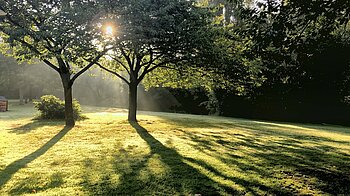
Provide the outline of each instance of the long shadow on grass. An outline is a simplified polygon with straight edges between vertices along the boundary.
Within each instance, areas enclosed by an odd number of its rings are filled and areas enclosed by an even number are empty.
[[[335,132],[343,134],[348,135],[350,134],[350,129],[347,129],[339,127],[334,127],[334,130],[329,130],[325,128],[313,128],[312,126],[296,125],[291,125],[284,123],[276,123],[260,121],[242,120],[237,120],[232,118],[232,122],[208,121],[201,119],[172,118],[165,116],[160,117],[165,119],[180,127],[199,128],[214,128],[218,129],[237,128],[251,132],[253,132],[259,135],[284,136],[298,140],[311,140],[315,142],[334,142],[342,144],[350,144],[346,141],[340,141],[325,137],[317,136],[312,135],[311,130],[315,130],[319,129],[324,131]],[[297,134],[293,133],[293,130],[300,130],[304,129],[305,134]],[[285,130],[292,130],[290,132]]]
[[[21,181],[17,182],[13,187],[12,186],[10,192],[9,190],[10,195],[19,195],[31,193],[36,192],[41,192],[50,189],[58,187],[64,184],[64,178],[65,176],[60,172],[56,172],[52,174],[47,178],[43,179],[43,177],[39,175],[32,175],[27,177]],[[43,180],[46,180],[45,181],[44,185],[42,185]]]
[[[336,143],[340,142],[326,138],[316,137],[300,134],[288,134],[282,131],[271,131],[268,127],[260,125],[235,124],[234,127],[243,130],[248,135],[238,134],[233,134],[229,132],[218,133],[210,132],[212,135],[205,134],[200,132],[194,133],[182,130],[185,139],[194,141],[193,147],[203,153],[221,160],[226,163],[238,166],[241,172],[254,172],[262,179],[274,178],[272,170],[279,172],[286,179],[298,182],[304,186],[312,184],[311,188],[330,194],[346,194],[350,193],[350,173],[350,169],[349,165],[350,161],[349,154],[340,151],[336,147],[320,144],[323,141]],[[248,188],[254,186],[277,195],[289,193],[281,191],[290,191],[291,193],[298,194],[296,187],[290,186],[286,187],[282,184],[277,187],[264,187],[254,182],[237,182]],[[218,155],[214,150],[218,148],[224,149],[229,153],[224,156]],[[259,163],[247,162],[251,158],[258,159]],[[237,150],[246,154],[242,156],[234,155]],[[218,175],[220,175],[218,171],[214,168],[207,168]],[[316,182],[309,182],[310,178],[316,179]],[[276,139],[269,139],[272,135]],[[236,179],[230,179],[236,182],[237,183]],[[255,192],[247,188],[250,192]],[[246,151],[241,148],[249,149]],[[282,182],[283,179],[278,179]]]
[[[207,195],[223,195],[221,194],[236,195],[241,193],[231,187],[222,184],[217,182],[200,172],[195,168],[187,163],[190,163],[206,169],[211,167],[203,162],[196,162],[192,159],[181,156],[176,150],[165,146],[154,137],[144,128],[137,123],[130,123],[140,137],[146,142],[150,149],[150,152],[146,154],[136,154],[128,151],[128,149],[117,147],[119,149],[114,156],[116,161],[108,162],[113,164],[114,171],[112,172],[96,166],[93,160],[88,159],[85,161],[86,171],[85,181],[82,185],[93,195],[192,195],[196,194]],[[94,180],[96,177],[99,172],[101,174],[98,181]],[[152,162],[157,162],[158,164],[148,165]],[[118,176],[116,183],[114,174]],[[88,178],[92,176],[92,180]],[[105,163],[103,164],[110,165]]]
[[[45,153],[59,141],[65,136],[72,127],[65,127],[51,139],[45,144],[37,150],[26,156],[20,159],[13,162],[4,169],[5,170],[0,171],[0,187],[1,187],[6,184],[17,171],[21,169],[27,167],[25,166]]]
[[[177,193],[183,194],[188,193],[194,194],[211,195],[217,195],[224,192],[231,194],[237,194],[238,192],[231,188],[218,183],[214,181],[194,168],[184,162],[185,158],[179,154],[175,149],[169,148],[165,146],[155,138],[144,128],[137,123],[130,123],[131,125],[137,132],[143,140],[147,142],[151,150],[151,154],[156,154],[160,156],[160,160],[167,166],[170,168],[170,172],[168,175],[173,179],[169,185],[167,186],[171,186],[171,189],[175,189]]]
[[[11,129],[10,133],[23,134],[25,134],[35,130],[41,127],[49,125],[51,126],[54,125],[58,125],[62,124],[62,121],[58,120],[43,120],[33,119],[32,121],[26,124],[22,125],[19,126]]]

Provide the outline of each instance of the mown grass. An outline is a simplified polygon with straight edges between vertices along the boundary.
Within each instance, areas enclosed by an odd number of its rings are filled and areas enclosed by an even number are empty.
[[[125,110],[91,107],[85,108],[87,119],[79,122],[73,129],[64,128],[64,121],[41,121],[31,120],[34,112],[31,106],[18,106],[12,102],[9,112],[0,113],[0,195],[17,195],[26,194],[49,195],[192,195],[196,194],[209,195],[304,195],[350,194],[350,128],[344,127],[266,122],[218,117],[162,113],[142,112],[139,116],[139,122],[130,124],[126,119]]]

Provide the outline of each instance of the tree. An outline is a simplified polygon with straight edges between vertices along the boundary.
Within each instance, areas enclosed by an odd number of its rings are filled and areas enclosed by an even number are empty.
[[[12,55],[20,61],[24,61],[34,59],[39,59],[59,74],[61,79],[64,90],[65,110],[65,120],[67,126],[74,126],[73,110],[72,105],[72,87],[76,79],[98,61],[108,49],[102,43],[97,41],[102,39],[96,19],[100,15],[98,7],[95,0],[53,0],[0,0],[0,8],[5,14],[1,17],[0,30],[1,32],[2,46],[4,53]]]
[[[106,33],[109,34],[109,39],[114,41],[114,50],[108,53],[107,60],[98,64],[101,68],[115,75],[129,85],[129,106],[128,121],[136,121],[137,101],[137,87],[146,75],[159,68],[181,69],[181,66],[187,65],[196,66],[202,61],[205,56],[209,57],[214,55],[214,51],[209,50],[211,43],[211,36],[213,35],[208,27],[209,20],[206,10],[195,6],[193,1],[181,0],[128,0],[124,1],[105,1],[106,5],[110,8],[106,20]],[[112,33],[112,28],[116,31]]]
[[[23,75],[23,70],[24,66],[20,66],[16,61],[16,60],[10,57],[7,57],[1,54],[0,55],[0,94],[4,96],[9,98],[13,97],[13,94],[18,94],[20,89],[20,83],[19,81],[24,77],[20,77]]]
[[[242,38],[248,39],[252,42],[251,47],[246,54],[252,59],[261,59],[265,68],[264,73],[266,80],[263,85],[256,93],[260,103],[271,103],[269,104],[256,104],[265,107],[270,107],[275,116],[280,116],[284,113],[288,115],[294,112],[296,118],[300,118],[300,113],[305,114],[304,118],[317,118],[323,121],[333,118],[343,118],[347,115],[341,115],[345,109],[344,105],[340,103],[349,92],[343,86],[350,86],[346,78],[350,68],[349,66],[350,58],[348,54],[350,44],[349,39],[350,2],[342,0],[336,1],[309,1],[287,0],[283,1],[271,0],[269,1],[262,1],[255,6],[242,12],[242,27],[238,30]],[[327,115],[320,116],[322,112]]]
[[[253,0],[198,0],[202,6],[209,7],[213,9],[215,16],[215,23],[225,26],[231,26],[229,25],[240,23],[240,13],[243,7],[252,6],[254,2]]]
[[[0,53],[0,94],[11,99],[20,98],[19,103],[22,104],[28,100],[32,100],[34,98],[38,98],[44,94],[51,94],[63,97],[61,94],[63,94],[63,89],[60,88],[61,86],[59,78],[55,78],[57,73],[49,67],[44,64],[45,63],[35,61],[30,63],[25,63],[27,62],[20,63],[12,57],[5,56]]]

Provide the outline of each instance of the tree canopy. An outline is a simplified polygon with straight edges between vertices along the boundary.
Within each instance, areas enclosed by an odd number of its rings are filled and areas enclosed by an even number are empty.
[[[101,14],[99,7],[96,1],[91,0],[87,1],[77,0],[70,1],[64,0],[58,0],[52,1],[46,0],[42,1],[34,0],[12,0],[14,1],[0,0],[0,9],[5,13],[1,18],[0,27],[3,51],[7,54],[11,54],[19,60],[24,60],[39,59],[54,70],[60,75],[64,89],[66,109],[66,125],[74,125],[72,109],[71,105],[72,101],[71,89],[73,84],[76,79],[93,65],[107,50],[101,40],[101,34],[98,25],[98,18]]]
[[[247,6],[242,9],[240,17],[241,21],[231,32],[239,36],[232,39],[248,43],[249,47],[244,51],[243,56],[250,61],[261,61],[262,71],[261,76],[265,78],[261,87],[255,88],[252,102],[255,108],[261,116],[269,116],[275,119],[284,115],[286,119],[310,119],[320,121],[330,121],[338,119],[345,119],[347,107],[345,100],[350,93],[348,76],[349,70],[349,32],[350,8],[349,1],[301,1],[293,0],[279,1],[272,0],[268,1],[260,1],[254,6]],[[233,49],[238,45],[232,45]]]
[[[203,62],[203,58],[209,55],[212,51],[208,49],[211,45],[213,35],[208,25],[209,24],[208,13],[206,9],[195,6],[195,2],[183,0],[145,0],[141,1],[135,0],[130,0],[126,1],[105,1],[106,5],[110,8],[105,23],[115,29],[115,34],[109,35],[114,44],[114,48],[108,54],[107,60],[100,64],[100,67],[112,73],[120,78],[129,85],[129,120],[136,121],[136,90],[137,86],[144,78],[149,73],[158,68],[178,68],[184,65],[190,65],[195,66]]]

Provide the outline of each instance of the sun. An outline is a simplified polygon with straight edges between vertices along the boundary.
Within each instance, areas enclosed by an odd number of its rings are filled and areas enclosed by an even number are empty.
[[[104,31],[106,35],[110,36],[114,34],[114,29],[112,25],[107,25],[104,27]]]

